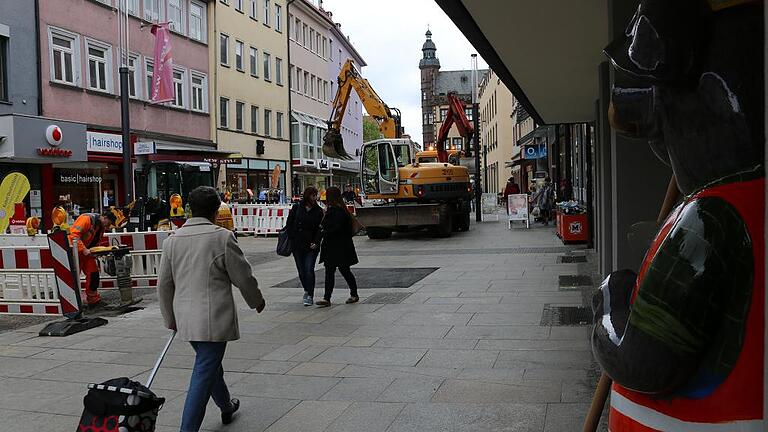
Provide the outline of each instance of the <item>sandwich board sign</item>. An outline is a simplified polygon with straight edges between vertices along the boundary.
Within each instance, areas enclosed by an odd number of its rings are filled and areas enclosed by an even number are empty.
[[[530,228],[529,210],[528,203],[528,194],[512,194],[508,196],[507,204],[508,214],[508,223],[510,230],[513,221],[524,221],[527,228]]]

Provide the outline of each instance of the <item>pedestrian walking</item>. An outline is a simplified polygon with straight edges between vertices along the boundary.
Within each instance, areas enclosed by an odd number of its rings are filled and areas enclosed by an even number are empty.
[[[520,194],[520,187],[516,183],[514,177],[510,177],[507,182],[503,193],[504,197],[504,203],[507,208],[507,214],[509,214],[509,209],[508,200],[509,195]]]
[[[317,301],[317,305],[323,307],[330,306],[332,294],[335,283],[335,273],[337,268],[348,284],[350,291],[350,297],[346,300],[347,304],[359,302],[356,280],[349,267],[358,263],[358,259],[355,249],[353,239],[354,233],[351,216],[347,210],[339,187],[329,187],[326,192],[327,211],[321,223],[322,237],[322,243],[320,257],[320,261],[325,267],[325,290],[323,299]]]
[[[318,204],[318,189],[310,186],[305,189],[301,200],[293,206],[289,213],[286,225],[288,229],[293,251],[292,251],[300,281],[304,290],[303,302],[304,306],[310,306],[314,304],[315,273],[314,269],[319,251],[321,237],[320,224],[323,218],[323,211]]]
[[[107,211],[101,215],[94,213],[85,213],[80,215],[75,221],[69,231],[69,241],[72,243],[74,239],[78,239],[77,246],[77,250],[80,270],[86,275],[86,300],[88,307],[93,308],[103,305],[98,290],[100,279],[100,274],[98,264],[96,258],[91,255],[90,248],[97,246],[102,241],[104,232],[114,225],[117,219],[116,215],[112,211]]]
[[[231,397],[224,379],[222,363],[227,342],[240,339],[237,312],[232,292],[232,285],[237,286],[249,307],[260,313],[266,305],[251,268],[236,240],[234,233],[214,224],[221,201],[216,190],[202,185],[191,192],[189,201],[192,217],[163,244],[157,292],[161,311],[166,327],[178,332],[177,338],[190,343],[196,355],[182,417],[181,432],[195,432],[199,430],[205,415],[206,406],[211,396],[221,411],[222,422],[227,425],[233,421],[233,416],[240,406],[240,401]]]
[[[543,185],[539,189],[533,200],[538,204],[540,215],[544,225],[548,225],[551,218],[551,213],[554,207],[554,191],[550,177],[546,177]]]

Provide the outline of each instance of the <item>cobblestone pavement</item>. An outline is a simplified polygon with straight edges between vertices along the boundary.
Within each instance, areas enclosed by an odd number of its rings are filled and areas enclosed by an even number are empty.
[[[224,365],[231,392],[242,401],[242,410],[233,424],[224,428],[212,402],[202,427],[215,431],[366,431],[579,431],[598,375],[589,347],[589,326],[582,322],[562,326],[550,308],[561,306],[582,306],[590,288],[559,287],[559,275],[589,274],[590,263],[559,263],[563,254],[585,254],[577,247],[563,247],[550,227],[508,230],[504,222],[487,222],[445,240],[421,234],[396,235],[390,240],[372,241],[360,236],[355,239],[361,262],[356,268],[363,280],[375,280],[360,287],[361,303],[346,306],[346,284],[338,283],[331,308],[302,307],[300,289],[288,281],[296,277],[293,260],[273,255],[275,239],[240,238],[268,302],[262,315],[248,309],[237,293],[242,339],[229,345]],[[65,338],[37,338],[38,325],[0,333],[0,429],[19,431],[73,431],[78,421],[87,384],[125,375],[144,381],[168,335],[152,297],[146,296],[145,309],[110,319],[106,326]],[[152,389],[168,400],[160,413],[158,431],[177,431],[193,359],[193,351],[183,343],[175,341]],[[380,278],[390,269],[423,269],[406,279],[400,277]]]

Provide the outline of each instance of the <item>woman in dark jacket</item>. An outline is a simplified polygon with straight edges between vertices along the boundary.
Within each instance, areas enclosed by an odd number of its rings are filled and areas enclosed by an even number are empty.
[[[303,304],[307,306],[312,306],[315,284],[315,276],[314,269],[319,249],[321,236],[320,225],[323,218],[323,212],[317,203],[318,193],[317,188],[309,187],[304,191],[302,200],[293,206],[289,214],[286,224],[289,228],[289,235],[292,245],[294,258],[300,280],[304,289]]]
[[[325,264],[325,288],[324,299],[316,301],[317,306],[329,307],[335,282],[335,274],[337,267],[350,288],[350,296],[346,303],[355,303],[359,300],[356,281],[350,267],[358,263],[358,259],[353,242],[353,234],[352,219],[345,206],[340,189],[336,187],[331,187],[326,190],[327,211],[321,224],[322,242],[320,262]]]

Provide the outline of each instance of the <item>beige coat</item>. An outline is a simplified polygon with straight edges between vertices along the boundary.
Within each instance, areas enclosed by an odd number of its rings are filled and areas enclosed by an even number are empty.
[[[264,302],[250,265],[247,261],[232,232],[217,226],[203,218],[190,218],[185,225],[164,241],[157,290],[162,315],[168,328],[177,328],[179,339],[186,341],[207,341],[218,342],[236,340],[240,337],[235,303],[232,292],[232,284],[239,288],[246,302],[253,310]]]

